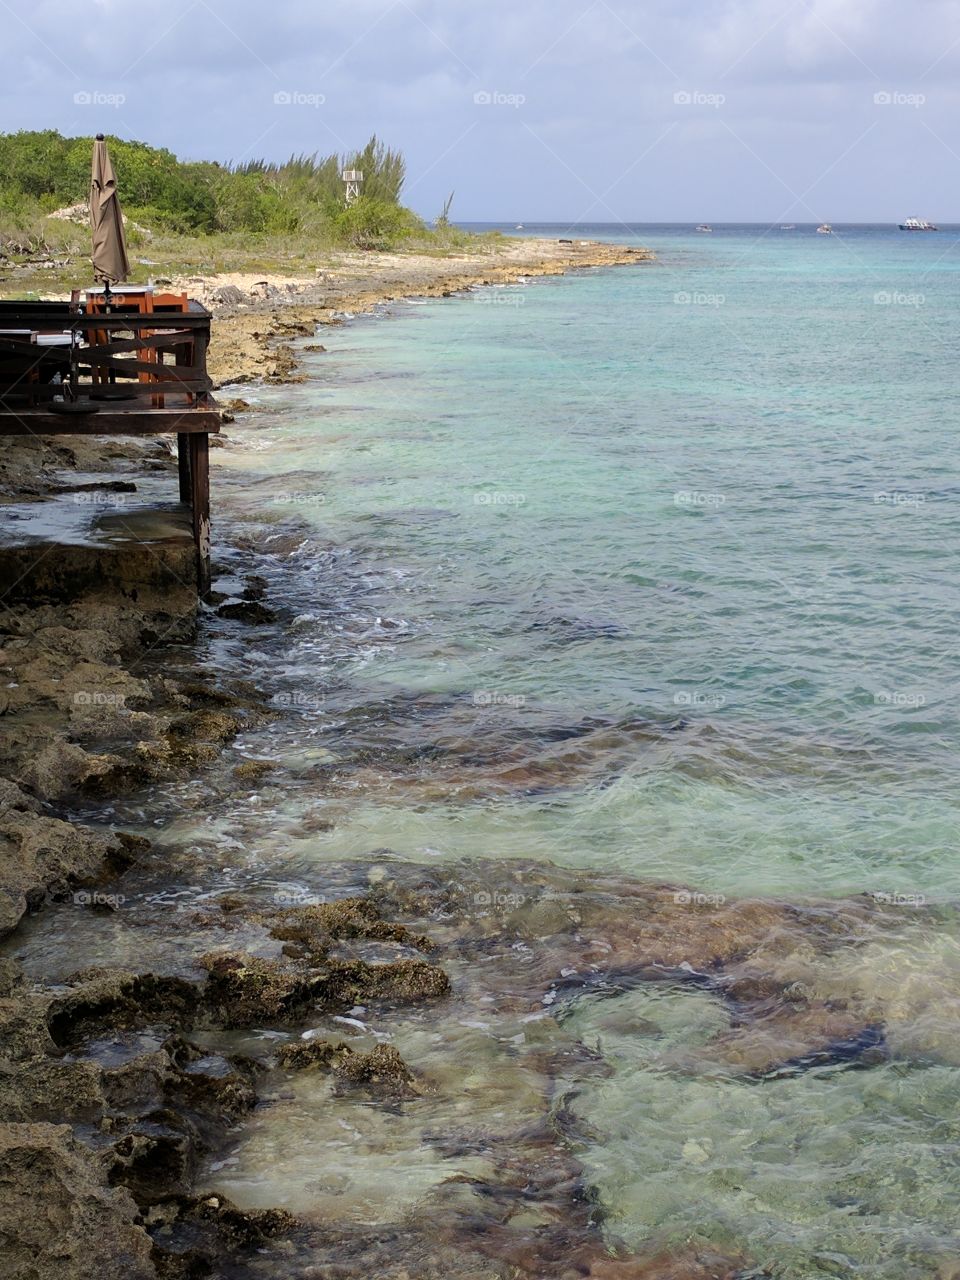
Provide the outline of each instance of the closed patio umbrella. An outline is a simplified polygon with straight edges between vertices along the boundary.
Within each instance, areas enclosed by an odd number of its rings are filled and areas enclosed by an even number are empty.
[[[92,259],[95,278],[106,283],[108,291],[110,284],[125,280],[129,272],[122,218],[116,187],[116,178],[103,135],[98,135],[94,145],[90,197],[90,215],[93,243]]]

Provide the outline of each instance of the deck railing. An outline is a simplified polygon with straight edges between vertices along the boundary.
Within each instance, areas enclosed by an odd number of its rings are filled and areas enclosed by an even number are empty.
[[[93,314],[74,302],[0,302],[0,437],[31,435],[129,435],[178,434],[179,496],[191,509],[201,593],[210,589],[209,435],[219,432],[221,422],[206,365],[211,329],[211,314],[194,301],[142,311],[137,306],[109,305],[101,297]]]
[[[103,414],[130,416],[158,409],[201,412],[209,405],[212,383],[205,366],[212,318],[198,303],[190,303],[188,310],[158,308],[147,315],[119,306],[108,314],[87,315],[67,303],[0,303],[0,420],[6,414],[49,417],[61,403],[79,401],[90,408],[91,431],[104,430],[95,423]],[[21,434],[14,424],[0,422],[0,434]],[[57,425],[32,423],[30,429],[40,431],[58,430]],[[140,427],[137,431],[177,429],[157,423]],[[199,423],[191,425],[188,416],[184,430],[204,429]]]

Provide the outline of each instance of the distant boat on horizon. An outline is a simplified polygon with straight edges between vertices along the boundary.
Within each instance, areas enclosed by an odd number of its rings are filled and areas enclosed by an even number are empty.
[[[795,224],[782,224],[779,229],[782,231],[791,231],[796,229]]]
[[[524,224],[520,223],[522,224],[516,224],[515,230],[520,230],[525,229]]]
[[[824,223],[819,225],[816,229],[817,234],[826,235],[830,235],[834,234],[833,229],[831,224]]]
[[[711,225],[701,223],[696,226],[695,231],[703,233],[712,233],[713,229]]]
[[[939,229],[936,225],[930,222],[911,217],[906,219],[904,223],[898,224],[898,229],[904,231],[938,231]]]

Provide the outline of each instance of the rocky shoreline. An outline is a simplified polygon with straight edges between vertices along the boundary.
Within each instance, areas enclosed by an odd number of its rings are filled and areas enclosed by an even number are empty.
[[[289,1020],[294,1007],[368,999],[433,999],[448,986],[444,972],[426,961],[405,959],[393,969],[351,966],[321,988],[308,974],[287,979],[248,957],[212,956],[206,979],[192,986],[148,974],[103,970],[76,973],[64,985],[28,981],[12,958],[0,960],[0,1252],[10,1277],[192,1277],[292,1226],[283,1212],[245,1215],[223,1202],[190,1199],[190,1180],[198,1158],[256,1099],[256,1064],[218,1062],[212,1075],[195,1065],[207,1056],[183,1036],[194,1026],[235,1026],[245,1003],[261,1018]],[[112,912],[123,899],[124,873],[151,854],[148,840],[108,826],[73,820],[78,806],[193,776],[216,758],[239,732],[276,712],[256,689],[233,682],[214,687],[169,678],[148,656],[191,641],[197,625],[196,600],[189,591],[150,601],[105,591],[70,602],[23,600],[5,604],[0,624],[0,937],[14,938],[23,919],[50,903],[71,903],[80,911]],[[482,284],[644,259],[646,251],[522,241],[501,251],[442,259],[409,255],[346,255],[311,279],[176,281],[211,305],[216,317],[211,366],[217,384],[295,378],[295,360],[286,340],[404,295],[446,296]],[[57,494],[136,486],[126,481],[71,482],[71,473],[123,468],[174,474],[176,462],[167,443],[69,438],[8,441],[0,467],[0,503],[42,502]],[[121,1034],[145,1024],[164,1024],[149,1049],[117,1067],[104,1067],[82,1051],[91,1034]],[[374,1061],[331,1047],[344,1087],[411,1087],[403,1063]],[[401,933],[361,902],[339,909],[323,926],[328,946],[340,925],[350,937]],[[263,622],[273,616],[261,603],[263,583],[251,578],[227,617]],[[288,1068],[316,1065],[316,1053],[287,1056]],[[253,785],[256,764],[238,767],[238,785]],[[172,1252],[162,1248],[165,1235],[182,1241]]]
[[[188,291],[211,308],[215,316],[214,336],[209,355],[210,370],[217,387],[262,379],[281,383],[296,377],[296,359],[290,341],[313,335],[321,325],[341,322],[343,315],[367,314],[383,304],[409,297],[450,297],[484,285],[515,285],[528,279],[566,274],[572,271],[631,265],[654,261],[652,252],[639,247],[588,241],[529,240],[509,240],[499,247],[442,256],[395,253],[343,253],[317,268],[313,277],[246,274],[215,277],[184,277],[173,280],[173,287]]]
[[[594,1038],[564,1029],[584,997],[618,997],[645,984],[708,993],[726,1020],[696,1051],[663,1050],[661,1069],[704,1080],[736,1079],[762,1090],[817,1068],[956,1061],[956,1045],[939,1022],[953,997],[949,977],[927,963],[926,934],[941,922],[937,908],[904,911],[869,894],[838,901],[730,900],[677,885],[579,873],[522,861],[416,866],[378,850],[352,864],[349,882],[326,864],[291,897],[253,882],[192,900],[180,917],[182,961],[76,965],[60,974],[18,964],[15,946],[45,907],[107,922],[123,910],[132,934],[164,927],[147,902],[124,902],[131,883],[155,885],[177,870],[157,861],[149,840],[110,817],[111,803],[229,769],[223,784],[253,796],[277,763],[229,755],[236,740],[285,713],[268,683],[192,678],[166,655],[191,651],[198,624],[195,599],[23,602],[0,615],[0,935],[8,939],[0,963],[0,1267],[15,1280],[275,1280],[339,1280],[372,1273],[396,1280],[755,1280],[778,1274],[775,1263],[694,1239],[655,1241],[638,1252],[619,1246],[581,1154],[591,1136],[576,1099],[615,1070]],[[433,1099],[474,1088],[475,1108],[460,1127],[428,1130],[429,1151],[451,1169],[414,1210],[387,1228],[292,1212],[286,1205],[242,1210],[201,1176],[256,1116],[280,1107],[317,1079],[330,1095],[397,1120]],[[430,277],[367,257],[335,284],[211,280],[206,296],[217,315],[217,383],[297,377],[291,339],[408,293],[435,295],[579,267],[639,260],[603,246],[563,246],[546,260],[456,267],[431,260]],[[447,795],[461,802],[568,785],[687,727],[584,721],[545,746],[470,737],[438,754],[426,778],[408,753],[358,750],[332,771],[318,767],[316,785],[348,797],[377,771],[408,804]],[[391,1028],[408,1015],[442,1041],[445,1015],[465,1026],[481,1015],[510,1029],[500,1070],[536,1081],[505,1110],[487,1109],[463,1062],[446,1078],[385,1042],[370,1043],[361,1018]],[[104,470],[95,442],[29,442],[5,463],[6,500],[38,500],[70,484],[69,471]],[[250,638],[272,637],[285,620],[252,548],[243,554],[236,595],[215,599],[200,625],[249,628]],[[114,463],[173,476],[175,463],[165,445],[115,446]],[[919,957],[906,984],[886,963],[890,941],[903,938]],[[317,1146],[318,1181],[328,1154]]]

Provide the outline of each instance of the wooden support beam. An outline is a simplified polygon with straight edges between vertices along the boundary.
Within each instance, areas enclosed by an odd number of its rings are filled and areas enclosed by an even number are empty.
[[[211,582],[210,555],[209,447],[209,436],[205,433],[189,435],[190,487],[194,537],[196,547],[198,588],[201,599],[209,594]]]
[[[186,503],[191,502],[189,443],[190,436],[184,433],[178,433],[178,446],[177,453],[178,459],[179,491],[180,501]]]
[[[216,408],[176,407],[168,405],[163,408],[144,407],[131,409],[106,408],[84,415],[60,415],[41,408],[22,406],[7,409],[0,401],[0,436],[41,434],[46,435],[149,435],[173,433],[217,433],[220,426],[220,416]],[[173,398],[168,391],[167,399]]]

